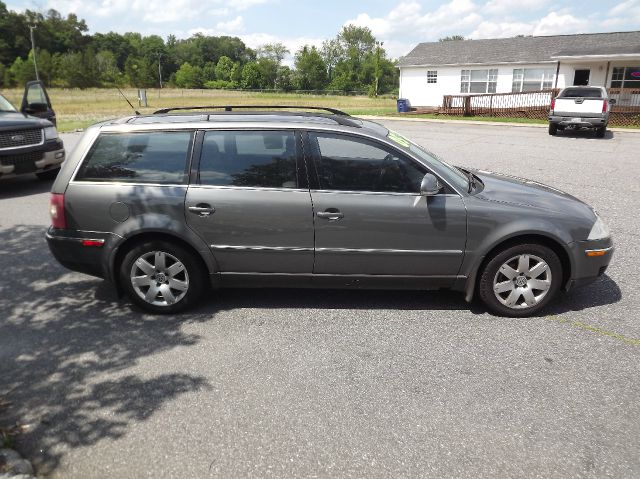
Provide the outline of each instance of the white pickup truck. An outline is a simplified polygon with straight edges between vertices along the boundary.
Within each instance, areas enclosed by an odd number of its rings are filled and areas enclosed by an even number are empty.
[[[614,99],[609,100],[606,89],[602,87],[572,86],[561,90],[557,97],[552,100],[549,116],[549,135],[556,135],[558,130],[587,128],[594,129],[596,136],[601,138],[605,136],[606,128],[608,124],[610,108],[615,103]]]

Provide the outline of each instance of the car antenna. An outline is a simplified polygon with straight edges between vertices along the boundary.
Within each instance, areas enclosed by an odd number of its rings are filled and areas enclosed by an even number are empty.
[[[126,101],[131,107],[134,111],[136,115],[140,115],[140,112],[136,110],[132,104],[127,98],[121,90],[116,86],[116,88]]]

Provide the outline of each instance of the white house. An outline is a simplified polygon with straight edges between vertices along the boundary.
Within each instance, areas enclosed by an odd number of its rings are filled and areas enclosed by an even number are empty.
[[[442,105],[444,95],[521,92],[532,91],[578,85],[605,86],[609,88],[637,89],[640,95],[640,31],[625,32],[527,37],[421,43],[399,61],[400,77],[400,97],[408,99],[413,107],[436,107]]]

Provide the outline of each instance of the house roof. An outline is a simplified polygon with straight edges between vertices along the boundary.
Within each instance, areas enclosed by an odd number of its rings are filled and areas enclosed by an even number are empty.
[[[640,31],[625,32],[523,37],[420,43],[408,54],[399,60],[398,66],[420,66],[482,64],[527,63],[554,62],[559,57],[599,55],[640,54]]]

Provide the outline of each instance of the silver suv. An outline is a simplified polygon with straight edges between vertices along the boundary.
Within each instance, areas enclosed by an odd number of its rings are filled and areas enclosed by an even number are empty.
[[[71,269],[107,279],[141,308],[156,313],[174,313],[193,305],[209,287],[310,287],[402,289],[424,290],[450,288],[464,293],[468,302],[477,294],[491,311],[512,317],[536,314],[559,292],[593,280],[604,273],[614,251],[609,231],[591,207],[567,194],[532,181],[451,166],[416,144],[378,124],[349,116],[337,110],[284,107],[271,111],[252,111],[228,106],[216,113],[216,107],[188,108],[188,112],[162,110],[152,115],[128,117],[91,126],[62,168],[53,186],[51,201],[52,224],[47,234],[48,245],[59,262]]]

